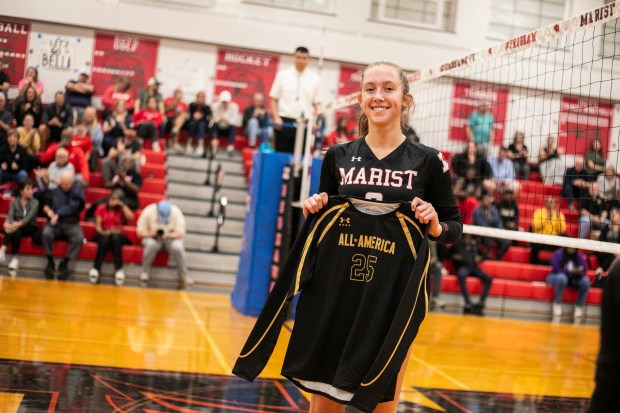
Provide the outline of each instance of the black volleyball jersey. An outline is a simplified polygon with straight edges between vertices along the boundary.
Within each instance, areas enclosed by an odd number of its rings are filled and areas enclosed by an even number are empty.
[[[443,232],[437,240],[444,243],[455,243],[460,239],[462,232],[462,220],[453,191],[448,163],[443,158],[441,152],[421,144],[405,139],[401,145],[380,161],[366,143],[365,137],[352,142],[331,147],[326,154],[322,166],[319,192],[325,192],[329,195],[341,195],[388,202],[411,201],[416,197],[432,204],[437,212],[443,227]]]
[[[233,369],[233,374],[251,381],[262,371],[273,351],[291,299],[300,291],[294,326],[283,365],[282,374],[300,388],[355,407],[365,412],[371,412],[379,402],[393,400],[399,370],[426,314],[428,302],[426,283],[429,259],[427,227],[415,219],[408,203],[381,204],[382,208],[391,207],[391,211],[374,215],[378,202],[356,201],[340,197],[330,197],[328,205],[306,220],[266,303]]]

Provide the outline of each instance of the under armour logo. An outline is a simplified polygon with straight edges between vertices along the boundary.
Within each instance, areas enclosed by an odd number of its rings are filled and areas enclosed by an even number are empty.
[[[361,161],[361,157],[352,157],[352,161]]]
[[[338,226],[350,226],[350,218],[340,217]]]
[[[443,165],[443,173],[447,172],[449,169],[449,165],[443,158],[443,156],[441,152],[439,152],[438,155],[438,157],[441,161]]]

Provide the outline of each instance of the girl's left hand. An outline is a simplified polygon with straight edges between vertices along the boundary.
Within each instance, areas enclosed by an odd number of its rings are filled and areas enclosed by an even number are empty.
[[[411,208],[414,213],[416,218],[423,224],[429,224],[429,234],[434,237],[436,237],[440,235],[442,231],[442,228],[439,222],[438,214],[432,204],[424,201],[416,196],[411,204]]]

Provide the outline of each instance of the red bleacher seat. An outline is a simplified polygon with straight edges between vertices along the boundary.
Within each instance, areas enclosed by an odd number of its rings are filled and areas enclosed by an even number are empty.
[[[147,164],[142,165],[140,169],[140,173],[143,178],[153,178],[166,179],[166,166],[157,164]]]

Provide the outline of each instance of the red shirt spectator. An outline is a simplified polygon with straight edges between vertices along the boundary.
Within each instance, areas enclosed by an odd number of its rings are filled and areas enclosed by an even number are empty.
[[[90,173],[85,155],[82,149],[77,146],[72,146],[71,144],[67,146],[63,146],[69,152],[69,161],[74,167],[76,174],[81,174],[83,182],[87,183],[90,177]],[[46,165],[55,160],[56,150],[60,147],[60,143],[52,143],[45,152],[40,155],[40,160],[41,164]],[[62,137],[61,142],[62,144]]]
[[[156,110],[148,109],[141,109],[140,111],[132,115],[132,120],[138,125],[142,123],[149,122],[154,123],[156,127],[160,128],[163,122],[163,118],[160,112]]]
[[[122,84],[119,80],[118,84],[109,86],[104,92],[102,96],[102,102],[105,106],[105,110],[112,111],[116,102],[120,100],[125,101],[126,107],[131,108],[135,99],[135,93],[132,89],[128,89],[129,85]],[[127,87],[127,89],[123,88]]]
[[[165,111],[166,117],[171,118],[176,117],[180,113],[184,113],[188,111],[188,104],[180,100],[175,103],[174,109]],[[164,100],[164,106],[169,109],[174,104],[175,96],[170,96]]]
[[[99,205],[95,211],[94,215],[95,217],[100,216],[102,224],[102,229],[106,230],[109,229],[120,229],[124,222],[124,216],[121,208],[112,208],[107,205],[107,202]]]
[[[79,135],[73,135],[71,144],[72,146],[81,148],[85,155],[91,153],[93,149],[93,144],[92,139],[90,136],[86,135],[81,136]]]

